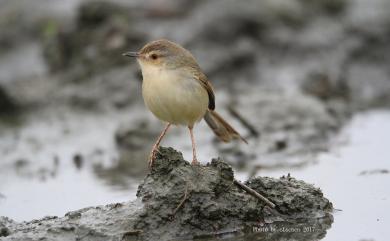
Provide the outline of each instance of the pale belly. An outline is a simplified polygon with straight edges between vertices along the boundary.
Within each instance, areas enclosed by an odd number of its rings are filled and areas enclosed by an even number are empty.
[[[193,126],[195,122],[201,120],[207,111],[209,99],[207,91],[194,79],[183,78],[179,79],[174,75],[167,73],[156,76],[144,76],[142,91],[145,104],[156,117],[161,120],[172,124],[179,125]]]

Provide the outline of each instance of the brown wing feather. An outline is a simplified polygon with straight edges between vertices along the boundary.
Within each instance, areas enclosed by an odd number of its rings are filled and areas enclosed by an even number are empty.
[[[196,75],[196,77],[200,82],[202,86],[206,89],[208,94],[209,100],[208,108],[211,110],[214,110],[215,108],[215,97],[212,85],[211,84],[208,80],[206,76],[203,73],[199,72]]]

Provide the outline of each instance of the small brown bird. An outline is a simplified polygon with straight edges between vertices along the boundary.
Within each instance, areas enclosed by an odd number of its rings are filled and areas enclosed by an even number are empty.
[[[185,125],[189,128],[192,144],[193,157],[192,164],[198,164],[196,153],[196,147],[193,132],[194,124],[204,118],[207,123],[217,136],[224,142],[228,142],[234,139],[240,139],[246,143],[245,139],[215,111],[215,98],[212,86],[205,75],[201,70],[195,59],[190,52],[177,44],[167,40],[163,39],[148,43],[139,52],[127,52],[122,55],[137,58],[141,68],[143,78],[142,89],[142,93],[145,104],[156,117],[166,123],[166,127],[158,138],[152,149],[149,159],[149,166],[152,167],[160,143],[171,125]]]

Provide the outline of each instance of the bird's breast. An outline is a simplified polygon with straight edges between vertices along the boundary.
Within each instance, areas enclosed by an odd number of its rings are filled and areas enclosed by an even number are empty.
[[[184,70],[171,69],[167,69],[151,66],[142,69],[143,78],[142,91],[144,100],[146,105],[156,117],[163,121],[175,124],[188,125],[192,126],[197,121],[203,118],[208,106],[208,96],[207,92],[198,80],[194,79],[192,75]]]

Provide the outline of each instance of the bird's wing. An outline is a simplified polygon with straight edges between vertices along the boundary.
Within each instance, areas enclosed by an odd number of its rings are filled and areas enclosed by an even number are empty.
[[[212,85],[211,86],[210,80],[209,82],[207,78],[201,71],[197,71],[195,77],[196,75],[196,78],[206,90],[208,94],[209,100],[208,108],[211,110],[214,110],[215,108],[215,97]]]

